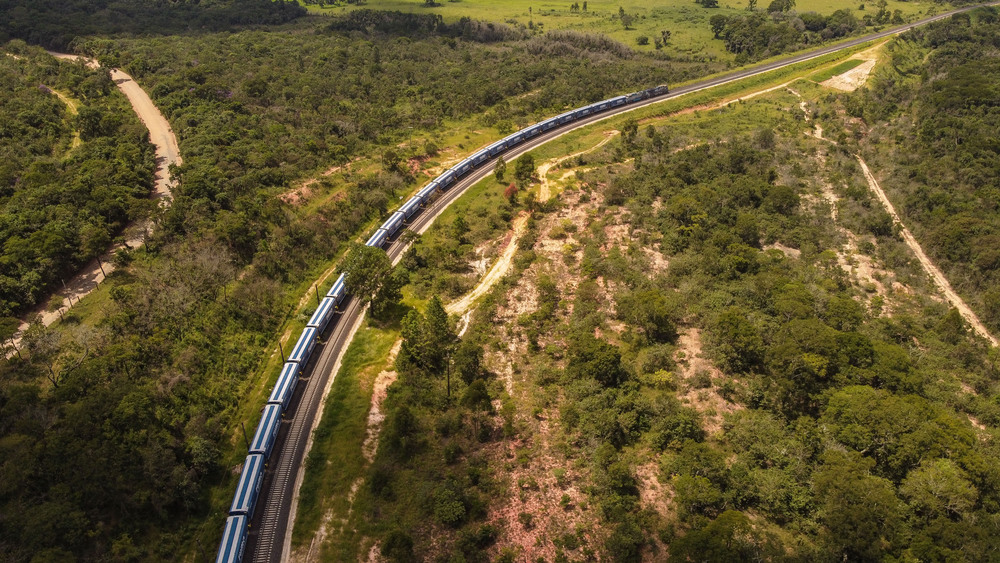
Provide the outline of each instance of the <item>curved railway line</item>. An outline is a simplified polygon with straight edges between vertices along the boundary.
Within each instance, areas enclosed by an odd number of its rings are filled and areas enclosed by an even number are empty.
[[[340,311],[320,340],[310,360],[301,371],[302,384],[298,385],[280,427],[269,466],[264,473],[257,509],[252,519],[243,560],[261,563],[287,560],[291,550],[291,532],[298,492],[304,473],[303,461],[308,452],[312,431],[318,423],[318,414],[345,351],[366,313],[357,300],[347,297],[340,305]],[[680,87],[667,93],[638,102],[616,107],[557,126],[501,153],[504,158],[509,161],[569,132],[642,107],[761,74],[851,48],[964,12],[990,3],[952,10],[915,22],[751,68],[733,72]],[[423,234],[443,211],[470,187],[492,173],[496,155],[482,162],[428,204],[406,227],[413,231]],[[387,254],[395,264],[409,245],[398,237],[387,246]]]

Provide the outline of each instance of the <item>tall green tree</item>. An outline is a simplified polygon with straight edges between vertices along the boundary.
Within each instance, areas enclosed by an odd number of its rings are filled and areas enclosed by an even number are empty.
[[[397,304],[401,296],[401,289],[406,281],[401,271],[394,269],[386,253],[382,249],[360,245],[355,245],[348,254],[343,267],[347,274],[345,282],[349,292],[358,298],[363,304],[371,306],[372,315],[376,318],[382,318],[391,307]]]

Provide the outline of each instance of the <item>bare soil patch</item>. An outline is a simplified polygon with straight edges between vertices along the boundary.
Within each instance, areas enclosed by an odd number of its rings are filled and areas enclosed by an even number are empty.
[[[702,414],[704,428],[709,435],[716,435],[722,432],[723,415],[743,409],[742,406],[728,401],[719,394],[718,385],[726,376],[707,358],[702,355],[701,329],[690,327],[680,333],[675,360],[678,365],[678,372],[683,384],[682,389],[678,391],[678,398]],[[701,377],[705,374],[711,377],[712,384],[704,388],[697,388],[692,384],[697,377]]]

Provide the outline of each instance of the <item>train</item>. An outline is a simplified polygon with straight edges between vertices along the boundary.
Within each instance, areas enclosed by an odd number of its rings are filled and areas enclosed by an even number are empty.
[[[319,303],[284,364],[280,375],[262,411],[262,415],[249,447],[225,525],[222,539],[215,563],[237,563],[242,561],[251,522],[260,492],[267,463],[273,453],[281,423],[318,340],[330,325],[341,305],[348,297],[345,273],[341,273],[327,294]],[[366,246],[384,249],[437,195],[444,192],[470,172],[479,168],[501,154],[555,128],[605,111],[657,97],[670,92],[665,84],[652,88],[604,100],[566,112],[518,131],[476,152],[443,173],[421,189],[389,217],[366,241]]]

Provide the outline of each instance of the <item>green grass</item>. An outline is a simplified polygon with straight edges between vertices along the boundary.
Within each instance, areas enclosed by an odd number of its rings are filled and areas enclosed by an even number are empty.
[[[707,20],[714,14],[733,15],[745,11],[747,0],[721,0],[718,9],[705,9],[688,0],[670,0],[653,3],[643,0],[588,0],[588,12],[570,12],[571,0],[551,1],[523,0],[439,0],[436,8],[425,7],[423,0],[369,0],[362,8],[440,14],[448,22],[464,17],[493,22],[506,22],[527,26],[532,25],[539,31],[566,29],[607,35],[637,50],[654,51],[653,39],[666,30],[671,32],[671,40],[662,52],[673,56],[684,55],[731,57],[725,50],[721,40],[714,39]],[[826,15],[840,9],[851,9],[858,18],[875,11],[875,3],[861,0],[798,0],[795,8],[799,12],[815,11]],[[946,9],[944,5],[925,0],[910,2],[898,0],[888,0],[888,11],[901,10],[906,19],[927,15],[928,11]],[[357,6],[323,7],[309,5],[311,13],[341,14]],[[635,18],[629,30],[625,30],[618,16],[620,7]],[[648,36],[649,45],[639,46],[636,40],[641,36]],[[758,9],[766,9],[770,0],[759,0]]]
[[[375,378],[385,367],[387,357],[392,346],[399,337],[398,331],[373,328],[366,323],[357,333],[345,354],[324,407],[324,415],[315,432],[311,451],[306,461],[306,472],[300,491],[299,503],[293,538],[295,546],[310,541],[322,522],[324,513],[332,510],[334,524],[347,518],[350,507],[348,500],[352,484],[366,475],[367,463],[361,452],[366,433],[367,419]],[[336,535],[341,538],[350,534]]]
[[[836,76],[844,73],[864,63],[865,61],[858,59],[849,59],[835,66],[818,72],[811,75],[809,78],[816,82],[822,82]]]

